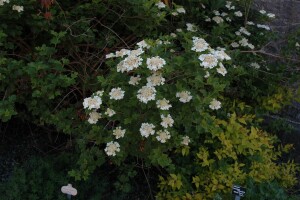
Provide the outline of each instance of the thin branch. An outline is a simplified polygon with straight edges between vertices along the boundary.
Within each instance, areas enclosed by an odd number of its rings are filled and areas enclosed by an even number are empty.
[[[272,57],[278,58],[281,59],[292,60],[290,61],[300,62],[300,60],[291,58],[289,57],[283,57],[277,54],[273,54],[265,52],[266,51],[258,50],[254,50],[252,51],[241,51],[239,52],[246,53],[257,53],[265,55]]]
[[[151,186],[149,182],[148,178],[144,170],[143,164],[143,160],[142,163],[142,168],[141,166],[144,175],[146,179],[149,189],[150,195],[152,200],[154,200],[153,194],[152,193]]]

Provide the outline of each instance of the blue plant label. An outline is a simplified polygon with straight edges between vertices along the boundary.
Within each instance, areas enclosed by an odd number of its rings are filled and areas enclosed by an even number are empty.
[[[233,194],[240,197],[244,197],[244,196],[246,192],[246,188],[240,187],[242,186],[234,185],[233,184],[232,194]]]

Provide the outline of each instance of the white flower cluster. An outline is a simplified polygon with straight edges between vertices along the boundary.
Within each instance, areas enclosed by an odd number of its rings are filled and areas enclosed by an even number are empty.
[[[5,2],[6,3],[9,3],[11,1],[9,0],[0,0],[0,6],[3,6]]]
[[[24,11],[24,7],[22,6],[17,5],[13,5],[12,8],[12,10],[14,10],[20,13],[20,12]]]
[[[172,16],[177,16],[179,13],[184,14],[186,13],[186,10],[182,7],[180,7],[178,8],[170,14],[174,15]]]
[[[103,94],[103,91],[97,91],[90,97],[84,99],[83,104],[84,109],[89,109],[87,110],[93,111],[89,113],[89,117],[88,122],[91,124],[95,124],[99,121],[98,120],[102,118],[102,117],[101,113],[96,112],[97,109],[99,109],[102,103],[102,99],[101,98]]]
[[[226,8],[229,10],[234,10],[235,8],[235,6],[232,6],[232,2],[230,1],[226,1]]]
[[[190,136],[184,136],[183,138],[182,136],[182,140],[181,144],[184,145],[188,146],[191,141],[189,137]]]
[[[218,24],[223,23],[224,21],[224,19],[222,18],[226,17],[225,20],[229,22],[231,22],[231,18],[229,16],[228,18],[228,13],[224,12],[220,13],[219,11],[215,10],[214,9],[213,14],[216,15],[212,18],[209,18],[207,15],[205,21],[207,22],[211,22],[212,20],[216,22]]]
[[[117,113],[112,109],[108,108],[107,107],[105,114],[106,115],[109,117],[111,117]]]
[[[150,86],[143,86],[142,88],[138,90],[137,98],[142,102],[146,104],[151,100],[155,100],[156,93],[156,89],[154,87]]]
[[[169,132],[170,131],[164,130],[159,130],[158,132],[157,130],[157,134],[156,138],[159,142],[164,143],[166,143],[167,140],[171,138],[171,136]]]
[[[239,35],[244,34],[248,36],[252,35],[251,34],[245,27],[240,27],[239,31],[236,32],[236,35]]]
[[[140,128],[140,132],[142,136],[147,138],[148,137],[150,136],[148,135],[154,135],[155,133],[155,126],[153,124],[149,123],[142,123],[141,127]]]
[[[129,56],[120,62],[117,66],[117,72],[122,72],[122,73],[131,71],[139,67],[142,63],[143,59],[141,57],[134,55],[129,55]]]
[[[102,100],[100,96],[93,96],[95,97],[91,97],[85,98],[83,103],[84,109],[92,110],[93,109],[99,109],[101,104],[102,104]]]
[[[211,108],[213,110],[217,110],[221,108],[221,102],[215,99],[213,99],[210,103],[209,108]]]
[[[197,31],[197,27],[193,24],[189,23],[186,23],[187,29],[188,31],[192,32],[196,32]],[[179,30],[178,32],[180,32]]]
[[[218,65],[218,60],[215,55],[211,54],[203,54],[199,56],[199,60],[201,61],[203,61],[199,64],[205,68],[207,68],[211,69]]]
[[[91,111],[93,112],[89,113],[89,117],[88,122],[91,124],[96,124],[97,123],[99,119],[101,119],[102,116],[100,115],[102,114],[95,111]]]
[[[104,150],[108,156],[116,156],[116,152],[120,152],[120,146],[118,142],[116,142],[110,141],[112,142],[107,143],[106,148]]]
[[[155,4],[159,9],[165,8],[167,6],[162,2],[161,1]]]
[[[160,72],[156,72],[151,75],[152,76],[147,77],[147,86],[151,87],[156,86],[164,85],[165,82],[165,78],[163,78],[161,73]]]
[[[165,128],[172,127],[174,123],[174,121],[170,114],[166,115],[168,116],[161,115],[162,122],[160,123],[162,127],[163,126]]]
[[[215,16],[211,19],[214,21],[218,24],[219,24],[223,22],[224,22],[223,18],[219,16]]]
[[[12,10],[16,11],[20,13],[24,11],[24,7],[19,5],[13,5],[12,8]],[[0,6],[4,6],[5,3],[8,3],[6,4],[10,3],[10,0],[0,0]]]
[[[242,39],[237,42],[239,43],[235,42],[231,43],[231,46],[235,48],[239,47],[240,46],[247,47],[251,49],[254,49],[255,47],[253,44],[249,43],[247,38],[242,38]]]
[[[162,110],[169,110],[169,108],[173,107],[171,106],[173,105],[169,104],[169,100],[166,100],[165,98],[161,100],[157,100],[156,102],[157,108],[158,108]]]
[[[141,49],[149,49],[150,47],[149,43],[148,45],[147,42],[144,40],[143,40],[139,42],[138,41],[137,46]]]
[[[182,7],[178,8],[175,10],[179,13],[181,13],[185,14],[186,12],[186,10]]]
[[[123,138],[125,134],[126,130],[127,129],[123,129],[123,131],[120,125],[119,127],[116,127],[113,131],[113,135],[117,138],[115,139]]]
[[[226,69],[222,63],[220,63],[219,66],[219,68],[217,68],[217,72],[220,74],[224,76],[227,74],[227,70]]]
[[[267,25],[257,24],[257,27],[260,28],[270,31],[268,30],[271,30],[269,26]]]
[[[124,95],[125,91],[124,91],[119,87],[117,88],[112,88],[109,94],[110,95],[110,99],[116,100],[120,100],[124,98]]]
[[[260,65],[258,63],[254,62],[255,63],[251,63],[250,66],[256,69],[260,69]]]
[[[264,15],[265,15],[270,18],[275,18],[275,14],[271,13],[268,13],[264,10],[260,10],[259,12]]]
[[[187,103],[187,102],[191,101],[192,97],[190,92],[188,91],[180,91],[182,92],[177,92],[176,95],[177,98],[179,98],[179,101],[183,103]]]
[[[241,11],[237,11],[233,13],[235,14],[234,15],[238,17],[242,17],[243,15]]]
[[[192,38],[193,40],[193,45],[191,49],[192,50],[196,52],[202,52],[208,49],[209,45],[204,39],[198,37],[194,37]]]
[[[160,57],[158,56],[154,56],[156,57],[148,58],[147,59],[147,63],[146,61],[147,67],[147,68],[151,70],[156,71],[162,68],[163,68],[163,67],[166,63],[166,61]]]
[[[217,59],[221,61],[226,60],[231,60],[231,57],[226,53],[224,48],[217,48],[217,50],[213,50],[213,49],[210,50],[213,55],[216,56]]]
[[[227,71],[223,64],[218,61],[231,60],[231,57],[227,54],[225,53],[225,49],[221,48],[218,47],[217,50],[212,49],[209,45],[204,39],[197,37],[193,37],[193,44],[191,50],[192,50],[196,52],[204,52],[208,50],[209,50],[209,53],[205,53],[201,54],[198,58],[201,62],[200,61],[200,66],[202,66],[206,69],[212,69],[217,66],[219,65],[221,67],[217,68],[217,72],[223,75],[224,77],[227,73]],[[177,93],[177,98],[178,97],[180,97],[178,95],[184,96],[186,96],[180,99],[181,103],[187,101],[183,99],[189,99],[186,97],[190,95],[188,95],[183,93],[181,94]],[[203,77],[208,78],[211,74],[207,71],[206,71],[206,75]],[[215,15],[220,13],[218,11],[214,11]]]
[[[138,85],[140,80],[141,80],[140,75],[136,75],[138,76],[132,76],[130,77],[130,81],[128,83],[131,85]]]

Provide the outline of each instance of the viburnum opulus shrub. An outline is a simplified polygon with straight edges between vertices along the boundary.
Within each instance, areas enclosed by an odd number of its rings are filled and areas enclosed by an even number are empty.
[[[84,100],[83,105],[88,116],[87,121],[93,127],[97,127],[99,133],[86,136],[103,150],[111,162],[119,164],[129,157],[137,157],[145,160],[147,165],[159,166],[165,169],[167,173],[160,176],[159,191],[157,195],[158,199],[212,199],[217,195],[226,197],[230,192],[233,184],[245,184],[247,180],[252,179],[257,182],[278,181],[284,188],[296,184],[296,165],[291,162],[280,164],[274,162],[291,147],[276,148],[276,138],[270,135],[259,128],[261,119],[257,118],[254,112],[247,111],[247,105],[240,101],[244,96],[230,96],[226,88],[232,88],[232,84],[238,77],[250,72],[253,76],[257,76],[254,71],[260,69],[260,65],[252,61],[247,67],[242,66],[243,62],[234,60],[244,56],[236,53],[245,49],[250,51],[260,46],[259,42],[252,45],[250,38],[250,28],[262,33],[271,28],[267,26],[247,21],[246,25],[254,28],[241,27],[233,33],[220,32],[226,37],[219,36],[218,40],[214,40],[214,45],[210,45],[211,36],[201,31],[201,27],[191,23],[185,23],[182,27],[178,26],[174,32],[155,39],[145,39],[137,43],[134,49],[121,49],[106,55],[108,70],[107,74],[98,77],[98,90]],[[219,26],[224,29],[232,23],[237,22],[243,17],[243,13],[235,8],[233,2],[227,2],[222,9],[227,9],[228,13],[213,10],[214,18],[207,17],[207,22],[211,22],[216,25],[215,32]],[[169,10],[164,3],[158,2],[156,6],[173,16],[183,15],[187,12],[183,7],[176,5],[173,10]],[[235,34],[236,39],[230,41],[226,36],[230,37]],[[261,12],[271,18],[275,16]],[[252,58],[246,56],[243,61]],[[224,43],[227,39],[231,43]],[[261,56],[256,59],[262,61]],[[201,9],[206,9],[204,4]],[[268,70],[266,65],[264,70]]]

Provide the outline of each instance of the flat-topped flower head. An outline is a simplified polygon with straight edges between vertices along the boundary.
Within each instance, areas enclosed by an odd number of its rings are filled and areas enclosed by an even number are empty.
[[[214,50],[210,52],[217,58],[217,59],[221,61],[226,60],[231,60],[231,58],[228,54],[227,55],[223,49],[219,50]]]
[[[218,60],[215,55],[211,54],[203,54],[199,56],[199,60],[201,61],[203,61],[199,64],[205,68],[207,68],[211,69],[218,65]]]
[[[215,99],[213,99],[210,103],[209,108],[211,108],[213,110],[217,110],[221,108],[221,102]]]
[[[155,72],[157,73],[153,73],[151,76],[147,77],[147,86],[157,86],[164,85],[165,79],[160,72]]]
[[[267,25],[257,24],[257,27],[260,28],[267,30],[270,30],[270,27]]]
[[[192,98],[191,93],[188,91],[180,91],[182,92],[177,92],[176,95],[176,97],[178,97],[180,102],[185,103],[189,102]]]
[[[262,9],[263,10],[258,11],[262,14],[266,14],[267,12],[266,11]]]
[[[217,10],[213,10],[214,15],[219,16],[220,14],[221,13]]]
[[[147,68],[151,70],[156,71],[162,68],[163,68],[163,67],[166,63],[166,61],[160,57],[158,56],[154,56],[156,57],[147,58],[146,65],[147,63]]]
[[[124,95],[125,91],[124,91],[119,87],[117,88],[115,88],[111,89],[111,90],[109,94],[110,95],[110,99],[119,100],[123,99],[124,97]]]
[[[171,33],[170,36],[174,38],[178,37],[177,36],[175,33]]]
[[[191,141],[189,137],[190,136],[184,136],[183,135],[181,144],[184,145],[188,146]]]
[[[250,25],[255,25],[254,22],[250,21],[246,21],[248,22],[245,24]]]
[[[117,113],[112,109],[108,108],[107,108],[105,113],[103,113],[109,117],[111,117]]]
[[[256,69],[260,69],[260,65],[258,63],[254,62],[255,63],[251,63],[250,66]]]
[[[123,138],[125,134],[126,130],[127,129],[123,129],[123,131],[120,125],[119,127],[116,127],[113,131],[113,135],[117,138],[115,139]]]
[[[208,78],[210,75],[210,74],[207,70],[206,73],[204,76],[204,78]]]
[[[241,11],[237,11],[233,13],[235,14],[234,15],[238,17],[242,17],[243,15]]]
[[[232,44],[231,42],[231,46],[234,48],[236,48],[240,46],[237,42],[233,42]]]
[[[120,51],[116,51],[115,56],[116,57],[124,57],[125,55],[129,55],[130,54],[130,50],[126,49],[121,49]]]
[[[157,134],[156,138],[159,142],[164,143],[171,138],[171,136],[169,132],[170,131],[164,130],[159,130],[157,133]]]
[[[100,91],[98,91],[92,94],[95,96],[102,97],[104,93],[104,91],[102,90]]]
[[[208,49],[209,45],[204,39],[196,37],[193,37],[193,45],[191,49],[192,50],[198,52],[202,52]]]
[[[197,27],[194,25],[190,23],[186,23],[187,29],[188,31],[192,32],[196,32],[197,31]]]
[[[186,12],[186,10],[182,7],[178,8],[175,10],[179,13],[181,13],[185,14]]]
[[[219,64],[219,66],[221,67],[217,68],[217,72],[222,75],[225,76],[227,74],[227,70],[226,69],[222,63]]]
[[[129,82],[127,82],[131,85],[138,85],[140,80],[141,80],[140,75],[136,75],[138,76],[131,76]]]
[[[218,24],[225,22],[223,21],[225,20],[221,17],[219,16],[215,16],[211,19],[214,21]]]
[[[154,87],[150,86],[143,86],[142,88],[138,90],[137,98],[142,102],[147,104],[149,100],[155,100],[156,93],[156,89]]]
[[[101,117],[101,113],[95,112],[97,111],[91,111],[93,112],[89,113],[89,117],[88,122],[91,124],[96,124]]]
[[[24,11],[24,7],[22,6],[17,5],[13,5],[12,8],[12,10],[14,10],[20,13],[20,12]]]
[[[174,121],[169,113],[167,116],[161,115],[162,122],[160,124],[165,128],[172,127],[174,123]]]
[[[158,108],[162,110],[169,110],[169,108],[173,107],[171,106],[173,105],[169,104],[169,100],[166,100],[165,98],[161,100],[157,100],[156,102],[157,108]]]
[[[266,15],[270,18],[275,18],[275,14],[271,13],[269,13]]]
[[[138,41],[137,45],[139,48],[143,49],[146,48],[144,49],[149,49],[150,47],[149,43],[148,45],[147,42],[144,40],[143,40],[139,42]]]
[[[102,99],[98,96],[93,96],[95,97],[91,97],[85,98],[83,103],[84,109],[92,110],[93,109],[99,109],[101,104],[102,104]]]
[[[114,53],[110,53],[105,56],[107,60],[108,59],[111,58],[116,57]]]
[[[9,3],[11,1],[9,0],[0,0],[0,6],[3,6],[5,2],[6,3]]]
[[[239,32],[240,32],[248,36],[252,35],[251,34],[245,27],[240,27]]]
[[[118,142],[116,142],[110,141],[112,142],[107,143],[106,148],[104,150],[108,156],[116,156],[116,152],[120,152],[120,146]]]
[[[137,48],[139,49],[131,50],[129,56],[139,56],[144,53],[144,50],[141,48]]]
[[[246,38],[242,38],[239,42],[240,45],[243,46],[248,46],[248,39]]]
[[[164,8],[167,6],[162,2],[161,1],[155,4],[159,9]]]
[[[147,138],[148,137],[150,136],[148,135],[154,135],[155,133],[155,126],[153,124],[149,123],[142,123],[141,127],[140,128],[140,132],[142,136]]]
[[[117,65],[117,72],[119,72],[123,73],[127,71],[128,71],[126,66],[124,60],[120,61]]]
[[[117,66],[117,72],[128,72],[137,68],[141,65],[143,60],[142,58],[138,56],[131,55],[129,56],[120,62]]]

